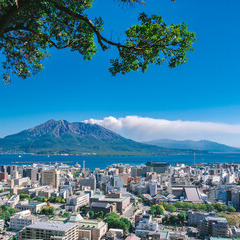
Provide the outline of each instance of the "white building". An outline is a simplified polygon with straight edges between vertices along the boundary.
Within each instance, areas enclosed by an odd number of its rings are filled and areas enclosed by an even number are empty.
[[[214,217],[216,216],[215,212],[209,212],[211,213],[205,212],[197,212],[190,210],[188,212],[188,225],[191,226],[197,226],[197,225],[200,221],[205,219],[205,218],[210,216]]]
[[[1,218],[0,220],[0,230],[2,231],[4,228],[4,222]]]
[[[151,196],[153,196],[157,195],[157,182],[150,182],[149,185],[150,192],[149,192]]]
[[[14,207],[17,209],[21,211],[28,210],[29,210],[33,213],[36,214],[34,213],[38,213],[40,212],[42,207],[47,204],[45,202],[43,203],[29,203],[29,201],[27,200],[25,200],[20,202]]]
[[[123,179],[121,178],[118,177],[120,176],[114,176],[114,187],[123,188]]]
[[[229,184],[236,183],[236,178],[234,174],[228,174],[226,177],[226,184]]]
[[[7,203],[7,207],[8,206],[12,208],[15,208],[16,205],[19,201],[19,195],[13,195],[9,200]]]
[[[31,215],[31,214],[30,210],[26,210],[21,212],[20,212],[10,217],[10,229],[15,230],[20,230],[24,228],[24,227],[35,223],[39,221],[39,218],[35,216]]]
[[[160,227],[158,223],[152,221],[152,216],[150,215],[143,215],[143,220],[139,222],[136,228],[135,233],[137,236],[142,237],[146,237],[149,233],[153,232],[160,231]]]
[[[23,186],[31,185],[31,181],[29,177],[24,177],[20,178],[14,179],[14,186],[22,186],[25,185]]]
[[[86,205],[89,204],[89,194],[81,194],[83,195],[75,196],[74,196],[67,198],[67,202],[65,208],[68,211],[73,211],[73,212],[77,211],[78,208]]]

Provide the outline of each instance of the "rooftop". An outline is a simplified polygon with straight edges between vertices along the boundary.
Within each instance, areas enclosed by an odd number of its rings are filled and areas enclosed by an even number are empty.
[[[91,197],[92,198],[96,199],[104,197],[106,195],[99,195],[97,194]]]
[[[64,224],[60,223],[41,222],[40,222],[27,226],[27,228],[36,229],[50,230],[59,231],[66,231],[72,228],[78,224],[74,223],[68,223]]]
[[[205,220],[208,221],[214,221],[223,222],[227,222],[227,219],[222,217],[216,217],[208,216],[210,217],[206,217]]]
[[[124,240],[140,240],[142,238],[140,238],[135,235],[131,235],[133,236],[129,236]]]
[[[82,221],[78,223],[79,228],[86,229],[99,229],[103,227],[106,223],[102,221],[92,220],[82,220]]]
[[[121,202],[128,198],[128,197],[115,198],[105,197],[105,195],[96,195],[90,198],[93,199],[100,199],[100,202],[102,200],[110,202]]]
[[[92,202],[91,205],[91,207],[102,208],[109,208],[111,205],[109,203],[103,202]]]
[[[79,214],[75,213],[71,215],[68,220],[70,222],[79,222],[83,220],[84,220],[82,216]]]
[[[190,186],[192,187],[183,187],[183,193],[185,197],[185,200],[184,201],[196,203],[202,203],[203,201],[203,200],[198,188],[194,186]]]

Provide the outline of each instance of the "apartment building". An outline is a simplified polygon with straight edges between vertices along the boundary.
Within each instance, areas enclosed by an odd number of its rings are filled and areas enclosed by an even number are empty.
[[[188,225],[191,226],[197,226],[200,221],[205,219],[205,218],[210,216],[212,217],[216,217],[216,216],[215,212],[208,213],[206,212],[197,212],[190,210],[188,212]]]
[[[228,238],[229,236],[229,232],[228,223],[226,218],[214,217],[206,217],[205,219],[200,221],[199,224],[199,234],[202,236],[208,236],[224,238]]]
[[[40,222],[33,224],[26,227],[21,231],[20,230],[19,235],[18,239],[20,240],[33,239],[56,240],[77,240],[79,239],[78,224],[74,223],[55,223],[43,222]]]
[[[26,210],[21,212],[20,212],[10,217],[10,229],[15,230],[20,230],[24,228],[24,227],[35,223],[39,221],[39,218],[35,216],[31,215],[31,214],[30,210]]]
[[[86,178],[79,179],[79,183],[82,188],[85,187],[89,187],[92,189],[90,190],[96,191],[96,180],[95,176],[90,176],[88,177],[84,177]]]

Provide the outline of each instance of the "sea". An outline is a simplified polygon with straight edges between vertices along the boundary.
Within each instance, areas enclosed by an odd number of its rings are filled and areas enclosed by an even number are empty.
[[[108,166],[115,164],[128,164],[133,166],[145,164],[149,161],[167,162],[172,165],[177,164],[183,164],[190,165],[196,163],[221,163],[225,162],[230,163],[236,163],[240,164],[240,153],[214,153],[210,154],[206,154],[186,155],[172,155],[150,156],[80,156],[46,155],[31,155],[25,154],[21,155],[11,154],[4,154],[0,155],[0,165],[31,165],[34,163],[44,164],[48,165],[52,165],[56,163],[72,165],[80,164],[82,167],[85,161],[85,168],[90,168],[88,169],[93,170],[96,168],[104,169]]]

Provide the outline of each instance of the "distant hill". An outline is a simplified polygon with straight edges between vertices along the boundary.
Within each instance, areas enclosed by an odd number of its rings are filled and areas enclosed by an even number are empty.
[[[193,151],[168,149],[136,142],[125,138],[105,128],[95,124],[89,124],[78,122],[70,123],[64,120],[57,121],[53,120],[48,121],[48,122],[16,134],[10,135],[0,139],[0,153],[17,153],[24,154],[22,153],[43,154],[59,154],[82,155],[152,155],[175,154],[193,153],[191,152]]]
[[[155,140],[147,142],[144,142],[148,144],[154,145],[165,148],[184,149],[189,149],[201,151],[216,152],[240,152],[240,149],[238,148],[231,147],[226,145],[215,142],[204,140],[196,141],[188,140],[182,141],[166,139],[158,139],[160,140]]]

